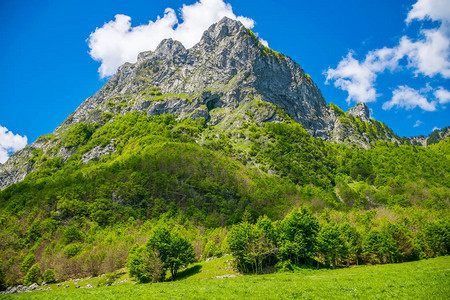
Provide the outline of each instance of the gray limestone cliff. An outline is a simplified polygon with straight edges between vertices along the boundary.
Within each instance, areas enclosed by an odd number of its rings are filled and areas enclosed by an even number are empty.
[[[349,110],[348,115],[351,116],[358,118],[363,121],[366,122],[370,122],[370,114],[369,109],[365,103],[359,102],[361,103],[358,103],[353,107]]]

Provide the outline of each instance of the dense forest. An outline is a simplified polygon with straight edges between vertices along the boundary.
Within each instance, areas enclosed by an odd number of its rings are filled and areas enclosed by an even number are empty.
[[[39,139],[56,141],[56,146],[46,152],[56,152],[63,147],[75,153],[65,161],[59,156],[48,157],[43,151],[35,150],[31,160],[36,169],[20,182],[0,191],[0,232],[1,286],[59,280],[80,276],[90,276],[112,272],[127,266],[131,275],[141,282],[164,280],[167,271],[176,279],[178,269],[194,261],[230,253],[235,256],[235,267],[244,273],[256,273],[295,269],[302,266],[321,267],[340,267],[352,264],[372,264],[408,261],[448,254],[450,247],[450,138],[425,147],[379,141],[368,149],[326,142],[312,136],[297,122],[270,123],[244,122],[241,127],[222,130],[206,125],[204,118],[179,120],[172,114],[148,116],[135,112],[121,116],[105,113],[100,123],[81,123],[68,127],[59,135],[49,134]],[[103,155],[91,156],[92,149],[97,149]],[[369,125],[358,130],[374,130]]]

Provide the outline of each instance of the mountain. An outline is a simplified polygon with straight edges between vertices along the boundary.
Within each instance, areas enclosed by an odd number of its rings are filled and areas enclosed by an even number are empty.
[[[102,89],[82,103],[53,133],[42,136],[31,145],[13,154],[0,169],[0,287],[35,282],[46,273],[60,281],[109,273],[98,281],[109,284],[128,263],[130,277],[148,268],[147,259],[158,261],[158,251],[148,252],[149,238],[157,233],[161,239],[183,242],[174,247],[194,251],[197,260],[232,252],[242,271],[263,270],[261,263],[286,271],[303,262],[315,266],[341,266],[349,264],[399,262],[448,254],[450,250],[447,236],[450,231],[450,141],[447,130],[435,131],[427,140],[427,147],[422,147],[396,135],[384,124],[370,118],[368,106],[360,102],[346,113],[332,103],[326,104],[319,90],[308,75],[291,59],[262,45],[253,33],[236,21],[225,18],[205,32],[200,42],[189,50],[174,40],[163,40],[155,51],[141,53],[135,64],[124,64]]]
[[[224,18],[205,32],[199,43],[190,49],[185,49],[181,43],[171,39],[163,40],[155,50],[141,53],[135,64],[126,63],[120,67],[115,75],[93,96],[84,101],[52,134],[38,138],[36,142],[11,156],[5,165],[0,167],[0,189],[19,182],[38,167],[32,156],[41,151],[50,158],[59,157],[64,161],[76,152],[76,147],[61,144],[62,139],[76,124],[105,124],[116,116],[136,111],[147,115],[174,114],[180,118],[205,119],[208,126],[212,126],[225,133],[234,131],[249,122],[265,123],[292,120],[301,124],[311,134],[324,140],[356,145],[366,148],[378,140],[401,142],[401,138],[395,135],[386,125],[371,119],[366,104],[360,103],[346,113],[333,104],[327,105],[319,89],[299,65],[290,58],[262,45],[256,36],[239,22],[228,18]],[[104,149],[96,148],[85,157],[96,157],[104,153],[114,152],[113,146]]]

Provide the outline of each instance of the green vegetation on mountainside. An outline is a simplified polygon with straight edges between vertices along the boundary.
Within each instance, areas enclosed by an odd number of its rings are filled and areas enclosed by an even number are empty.
[[[8,285],[17,284],[34,274],[39,264],[40,273],[54,268],[57,281],[76,276],[96,275],[124,268],[132,246],[143,247],[157,226],[164,224],[192,243],[196,258],[221,255],[235,250],[228,240],[233,224],[245,224],[256,242],[270,239],[267,233],[258,224],[273,226],[277,232],[272,244],[254,245],[263,252],[242,253],[255,259],[269,251],[267,267],[281,262],[276,268],[288,269],[300,263],[340,266],[345,264],[402,261],[448,254],[450,246],[443,239],[449,231],[450,171],[450,139],[426,148],[378,141],[370,150],[328,143],[313,137],[295,122],[259,124],[255,122],[244,122],[240,128],[217,132],[214,127],[207,127],[203,119],[178,121],[173,115],[145,116],[135,112],[121,116],[110,116],[97,124],[77,124],[57,137],[50,135],[44,138],[57,140],[57,146],[45,151],[35,151],[31,161],[39,168],[20,182],[0,191],[0,256]],[[303,256],[291,253],[290,243],[299,242],[285,234],[285,227],[271,221],[280,220],[295,206],[310,206],[318,226],[314,240]],[[347,239],[347,250],[325,247],[324,240],[348,236],[351,231],[357,238],[353,244]],[[51,158],[50,153],[56,153],[63,147],[75,153],[65,161],[58,156]],[[94,155],[98,149],[111,149],[111,155]],[[260,267],[244,267],[243,271],[261,271]],[[262,224],[257,217],[268,216]]]

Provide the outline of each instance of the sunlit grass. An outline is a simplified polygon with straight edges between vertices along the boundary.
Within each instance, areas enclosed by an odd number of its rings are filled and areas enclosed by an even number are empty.
[[[346,299],[350,298],[369,299],[447,299],[450,294],[450,257],[440,257],[432,259],[406,263],[370,266],[358,266],[349,268],[332,270],[328,269],[315,270],[307,269],[292,273],[283,273],[263,275],[249,275],[218,279],[213,277],[230,274],[238,275],[227,267],[230,256],[226,257],[196,265],[181,273],[185,277],[177,281],[144,285],[126,284],[102,288],[88,289],[70,289],[46,292],[36,292],[29,294],[12,295],[7,297],[22,299],[189,299],[321,299]]]

